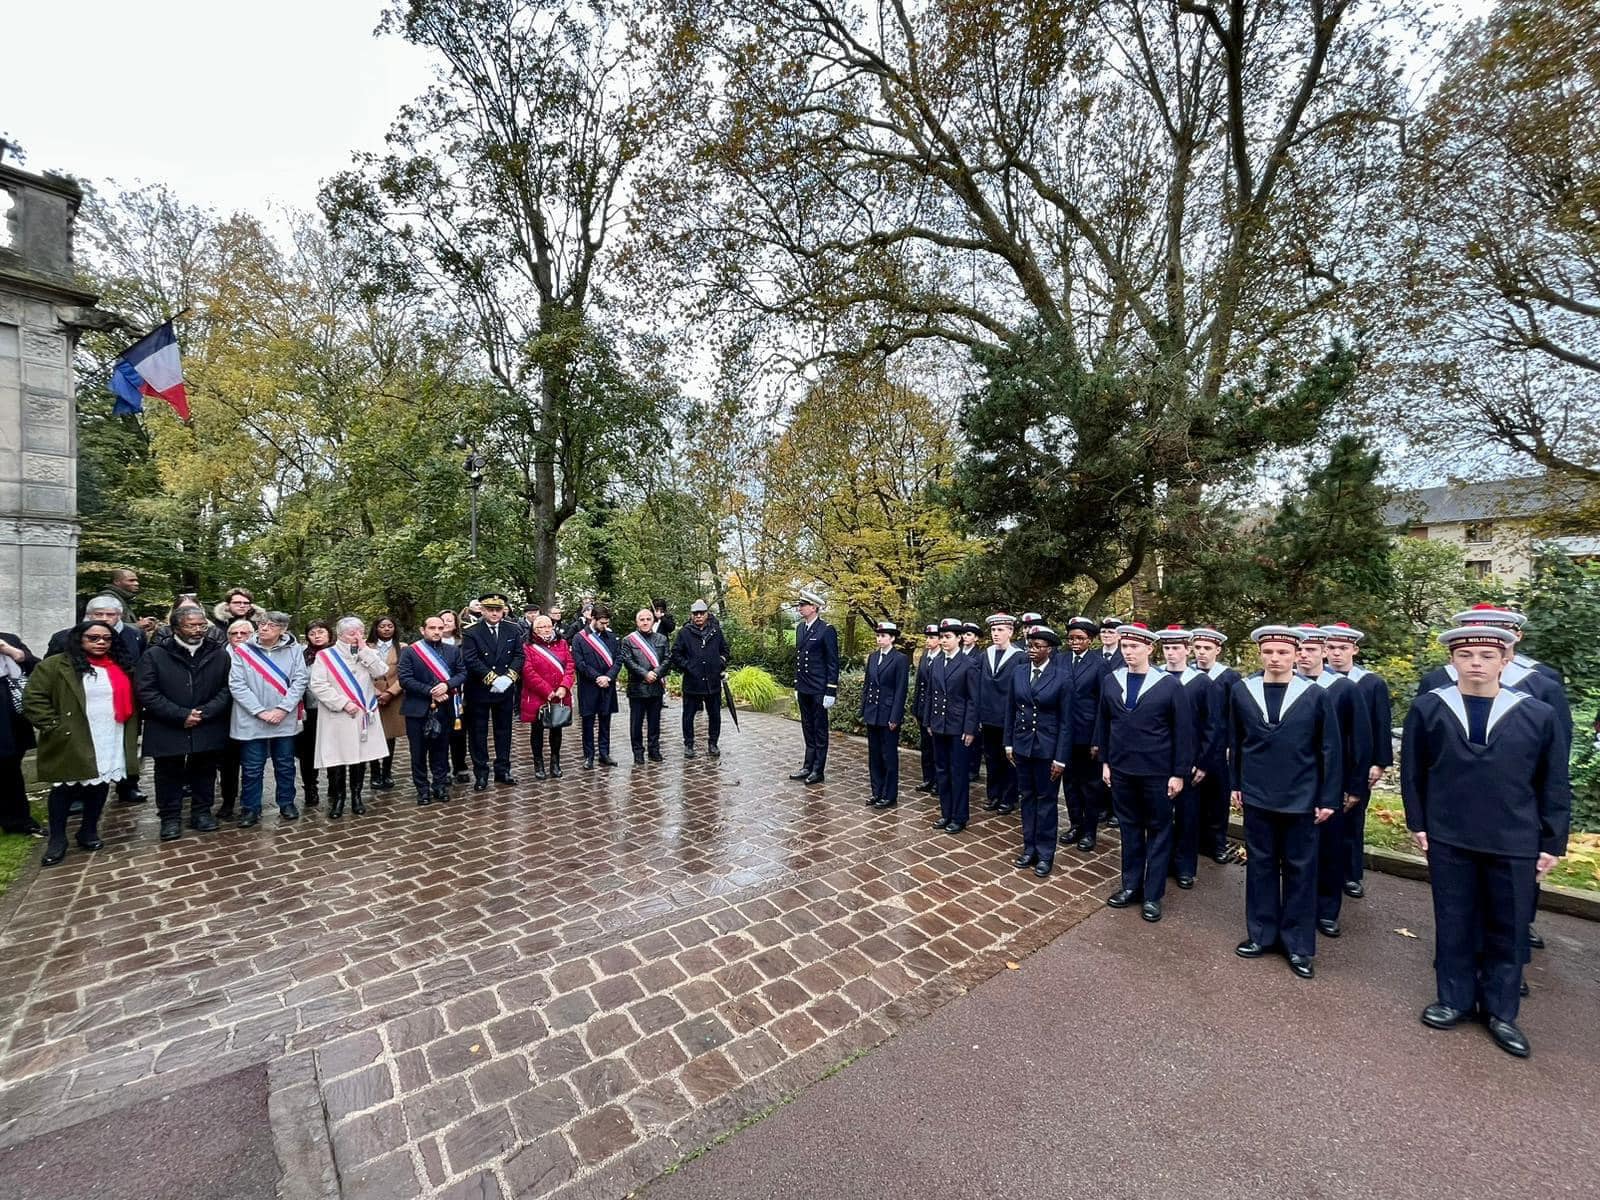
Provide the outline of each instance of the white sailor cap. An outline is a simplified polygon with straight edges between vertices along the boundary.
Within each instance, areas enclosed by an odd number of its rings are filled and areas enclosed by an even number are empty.
[[[1228,639],[1225,635],[1215,629],[1208,626],[1197,626],[1189,632],[1192,641],[1208,640],[1219,646],[1226,644]]]
[[[1170,642],[1177,643],[1188,643],[1191,639],[1191,633],[1180,624],[1173,623],[1158,632],[1157,636],[1163,644]]]
[[[1133,622],[1118,625],[1116,631],[1119,639],[1130,639],[1143,641],[1152,645],[1158,640],[1158,635],[1149,629],[1147,625],[1142,622]]]
[[[1480,625],[1502,626],[1520,630],[1527,620],[1524,614],[1491,604],[1482,603],[1473,606],[1468,610],[1454,614],[1451,619],[1457,627]]]
[[[1337,622],[1320,627],[1326,640],[1332,641],[1337,640],[1359,644],[1367,636],[1364,632],[1354,628],[1348,622]]]
[[[1444,631],[1437,636],[1440,644],[1450,649],[1460,646],[1472,646],[1485,645],[1505,648],[1513,646],[1516,641],[1515,633],[1509,629],[1491,625],[1467,625]]]
[[[1282,624],[1266,624],[1251,631],[1251,638],[1258,646],[1267,641],[1288,641],[1297,647],[1303,639],[1303,633],[1299,628]]]

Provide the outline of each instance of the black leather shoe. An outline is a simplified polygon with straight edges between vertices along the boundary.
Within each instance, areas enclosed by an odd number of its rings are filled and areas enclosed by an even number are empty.
[[[219,828],[218,819],[208,812],[202,812],[191,817],[190,827],[201,832],[213,832]]]
[[[1232,855],[1227,849],[1210,855],[1212,861],[1218,865],[1226,865],[1232,861]]]
[[[1145,921],[1153,923],[1158,922],[1162,915],[1162,904],[1158,901],[1145,901],[1141,907],[1141,916]]]
[[[1181,875],[1176,878],[1176,883],[1179,888],[1183,890],[1189,890],[1193,888],[1195,884],[1195,876],[1189,876]]]
[[[684,745],[684,759],[692,759],[696,757],[698,752],[692,742]],[[790,779],[803,778],[803,774],[799,775],[791,775]]]
[[[1343,887],[1344,894],[1350,897],[1358,899],[1365,897],[1364,885],[1360,880],[1346,882]]]
[[[597,761],[600,765],[608,767],[613,767],[617,765],[616,760],[609,755],[603,753],[597,756]]]
[[[887,809],[897,806],[897,800],[893,798],[883,798],[878,801],[875,806],[880,809]]]
[[[547,772],[543,760],[535,761],[534,774],[535,780],[544,780],[547,776]]]
[[[448,787],[441,785],[435,785],[432,790],[432,798],[435,803],[445,803],[448,799]]]
[[[1005,816],[1016,812],[1016,804],[1002,804],[996,811],[997,815]]]
[[[497,785],[514,786],[519,782],[509,771],[495,773],[494,781]]]
[[[280,808],[280,821],[294,821],[299,819],[301,814],[298,808],[292,804]]]
[[[965,823],[952,821],[944,826],[944,832],[953,835],[961,833],[966,827]]]
[[[553,778],[561,778],[563,773],[560,761],[558,756],[553,756],[551,760],[549,775]]]
[[[1106,900],[1107,906],[1119,909],[1128,907],[1138,899],[1138,893],[1132,890],[1122,889],[1115,893]]]
[[[587,770],[593,770],[595,765],[595,759],[592,757],[585,757],[582,764],[582,769]]]
[[[65,858],[67,851],[67,844],[63,841],[59,843],[48,843],[45,851],[41,859],[41,865],[47,867],[59,864]]]
[[[231,802],[225,802],[216,810],[215,817],[219,822],[231,820],[235,817],[235,805]]]
[[[1327,937],[1336,938],[1341,936],[1342,930],[1337,920],[1329,919],[1317,919],[1317,927],[1320,933]]]
[[[307,810],[320,806],[320,797],[318,792],[314,790],[308,790],[304,797],[304,806]]]
[[[1097,838],[1095,833],[1092,829],[1076,843],[1076,849],[1082,852],[1092,852],[1096,850],[1097,844]]]
[[[807,781],[812,773],[811,768],[807,767],[790,774],[788,778],[795,781]]]
[[[488,790],[489,784],[489,780],[487,775],[480,775],[475,777],[473,787],[474,792],[482,792]]]
[[[1236,955],[1242,958],[1253,959],[1262,957],[1268,949],[1256,941],[1248,939],[1237,944],[1235,951]]]
[[[1436,1002],[1426,1007],[1420,1017],[1422,1023],[1432,1028],[1442,1030],[1450,1029],[1467,1019],[1468,1014],[1441,1003]]]
[[[646,761],[642,754],[634,754],[632,757],[632,765],[635,767],[642,767]]]
[[[1039,862],[1039,855],[1036,853],[1029,853],[1025,852],[1018,856],[1013,865],[1019,869],[1029,868]]]
[[[1501,1049],[1514,1056],[1526,1059],[1532,1051],[1525,1034],[1514,1023],[1490,1017],[1487,1022],[1488,1029],[1492,1038]]]
[[[1530,995],[1530,988],[1525,978],[1519,985],[1519,996],[1524,997],[1524,998]]]
[[[1048,877],[1051,872],[1053,864],[1051,861],[1042,861],[1035,866],[1033,872],[1035,876],[1042,879]]]
[[[943,830],[950,822],[945,818],[941,817],[932,822],[931,828],[937,831]]]
[[[707,753],[711,758],[720,758],[721,753],[720,748],[715,742],[708,745]]]
[[[1546,945],[1545,941],[1539,933],[1531,926],[1528,928],[1528,943],[1531,949],[1544,949]]]
[[[880,797],[874,795],[866,802],[866,806],[871,807],[877,807],[880,801]]]
[[[1074,843],[1084,836],[1084,830],[1079,825],[1071,825],[1061,837],[1060,841],[1064,843]]]
[[[1291,970],[1300,978],[1311,979],[1314,975],[1314,967],[1312,959],[1304,955],[1291,954],[1286,957]]]
[[[1001,807],[1001,801],[997,799],[988,802],[984,807],[986,811],[998,811]]]
[[[350,811],[353,816],[361,816],[366,814],[366,807],[361,791],[353,791],[350,800]]]
[[[917,792],[926,794],[935,791],[936,783],[925,782],[918,785],[914,790]]]
[[[647,754],[648,760],[653,763],[660,763],[665,761],[663,755],[658,751],[654,751]]]
[[[812,786],[819,785],[825,782],[825,776],[820,771],[814,771],[807,775],[804,781],[807,786]]]
[[[167,841],[176,840],[182,837],[182,824],[178,818],[163,818],[160,823],[160,831],[159,836],[161,841]]]
[[[381,776],[372,781],[372,789],[376,792],[386,792],[394,789],[395,786],[391,779],[386,776]]]
[[[254,827],[260,823],[260,816],[258,812],[247,810],[240,815],[236,826],[241,829]]]
[[[467,771],[463,770],[454,773],[452,778],[454,783],[461,784],[467,784],[471,779],[470,775]]]
[[[432,794],[430,790],[426,789],[419,789],[417,793],[416,801],[417,807],[428,806],[432,803]]]

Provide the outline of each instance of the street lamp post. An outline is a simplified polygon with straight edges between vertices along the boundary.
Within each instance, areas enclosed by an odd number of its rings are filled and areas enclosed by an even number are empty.
[[[469,451],[463,465],[468,480],[470,489],[470,556],[475,562],[477,558],[478,524],[478,506],[479,492],[483,482],[483,471],[485,464],[485,459],[473,442],[459,435],[452,440],[455,448]]]

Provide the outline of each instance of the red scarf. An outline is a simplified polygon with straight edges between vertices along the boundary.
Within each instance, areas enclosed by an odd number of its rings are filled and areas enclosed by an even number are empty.
[[[105,672],[110,683],[112,691],[114,720],[119,724],[127,723],[134,713],[134,697],[133,686],[126,672],[108,657],[98,660],[90,660],[91,665]]]

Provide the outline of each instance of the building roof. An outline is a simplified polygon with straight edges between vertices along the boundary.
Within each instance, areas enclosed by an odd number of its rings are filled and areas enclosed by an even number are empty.
[[[1576,507],[1584,502],[1587,489],[1580,483],[1538,475],[1511,479],[1455,482],[1444,486],[1397,493],[1384,510],[1384,520],[1391,526],[1399,527],[1469,521],[1533,517],[1559,509]]]

